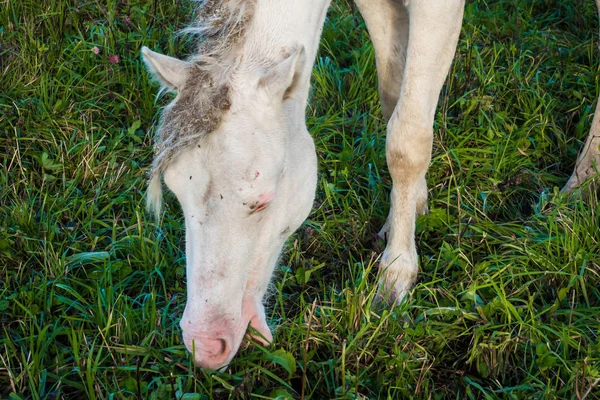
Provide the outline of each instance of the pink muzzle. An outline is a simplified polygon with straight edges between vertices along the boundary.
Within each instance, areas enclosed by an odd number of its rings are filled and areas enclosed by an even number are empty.
[[[203,368],[218,369],[228,364],[234,356],[239,344],[233,349],[234,342],[232,337],[208,337],[198,336],[194,338],[187,335],[184,330],[183,339],[187,349],[194,354],[194,362],[199,366]]]
[[[183,340],[186,347],[194,356],[194,363],[203,368],[218,369],[227,365],[236,354],[246,333],[248,323],[263,336],[252,337],[263,345],[267,345],[274,339],[265,320],[264,311],[261,306],[256,306],[254,302],[244,301],[241,323],[233,325],[231,318],[216,318],[205,324],[199,321],[190,321],[185,314],[180,324],[183,331]]]

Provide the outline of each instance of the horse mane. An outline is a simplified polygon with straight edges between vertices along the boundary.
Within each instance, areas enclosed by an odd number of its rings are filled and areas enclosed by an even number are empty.
[[[208,58],[215,59],[222,59],[232,55],[233,51],[240,43],[245,35],[246,29],[254,14],[257,0],[195,0],[198,4],[195,21],[189,26],[180,31],[180,35],[193,36],[198,39],[197,54],[189,60],[207,64]]]
[[[198,69],[198,74],[188,80],[186,93],[178,93],[178,100],[168,105],[163,111],[155,139],[153,161],[149,174],[149,182],[147,196],[147,208],[158,220],[162,206],[162,189],[161,178],[164,171],[182,151],[196,144],[202,137],[218,128],[223,116],[231,105],[227,80],[232,67],[237,64],[238,49],[245,36],[246,30],[254,14],[257,0],[193,0],[198,3],[195,18],[190,26],[180,31],[179,35],[192,36],[197,39],[197,53],[188,60]],[[198,131],[200,125],[203,129]]]

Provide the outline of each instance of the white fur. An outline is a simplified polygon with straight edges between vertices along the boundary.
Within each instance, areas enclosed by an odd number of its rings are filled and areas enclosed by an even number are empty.
[[[231,106],[217,130],[202,137],[196,145],[186,150],[164,171],[165,182],[181,203],[185,219],[188,300],[181,324],[186,345],[194,353],[196,362],[201,366],[219,368],[229,362],[234,355],[250,322],[269,342],[272,338],[266,324],[262,301],[279,254],[286,239],[302,222],[310,211],[316,187],[316,157],[313,142],[305,126],[305,108],[308,97],[310,74],[329,0],[258,0],[243,42],[225,65],[213,65],[227,71],[225,79],[231,86]],[[455,51],[462,21],[464,0],[356,0],[374,43],[384,117],[388,120],[386,155],[393,183],[390,213],[382,232],[389,238],[381,263],[381,294],[396,302],[405,296],[416,278],[418,266],[414,235],[416,213],[425,211],[427,194],[425,176],[431,157],[434,117],[439,95]],[[169,82],[181,82],[172,73],[186,65],[158,57],[149,69],[171,76]],[[149,204],[159,204],[160,179],[151,181]],[[286,100],[282,97],[291,83],[294,89]],[[264,202],[272,198],[270,204],[263,211]]]
[[[231,86],[231,108],[217,130],[203,137],[196,146],[185,151],[164,171],[165,182],[181,203],[185,219],[188,299],[181,323],[186,345],[192,350],[199,365],[218,368],[230,361],[239,345],[249,322],[270,341],[262,303],[275,263],[286,239],[303,221],[311,210],[316,184],[316,156],[313,143],[305,124],[305,108],[308,95],[311,70],[329,0],[296,1],[292,0],[259,0],[238,57],[230,57],[236,64],[228,67],[228,80]],[[395,299],[402,298],[415,279],[417,264],[414,236],[414,217],[417,205],[425,201],[424,176],[430,156],[433,116],[440,89],[451,62],[460,28],[463,1],[437,1],[432,8],[429,2],[412,0],[405,11],[403,3],[365,0],[358,3],[369,27],[375,44],[382,88],[391,88],[393,92],[385,94],[390,122],[388,126],[388,158],[394,183],[392,210],[388,219],[390,240],[384,254],[382,281],[385,287],[393,287]],[[415,31],[413,42],[402,43],[406,36],[400,30],[398,46],[385,46],[397,33],[388,22],[407,22],[408,18],[391,14],[389,9],[411,12],[410,29]],[[254,213],[250,206],[274,195],[274,200],[262,211]],[[286,100],[281,97],[291,83],[294,89]],[[394,110],[398,97],[402,97],[402,106]],[[402,85],[402,76],[410,78],[407,85]]]
[[[247,28],[246,39],[242,45],[235,67],[230,69],[227,79],[231,87],[231,107],[219,128],[182,153],[164,172],[165,183],[176,195],[183,209],[186,228],[186,255],[188,298],[181,324],[186,344],[190,350],[195,350],[196,363],[216,369],[229,362],[239,346],[249,322],[268,340],[273,339],[266,324],[262,303],[274,266],[285,241],[307,216],[312,206],[316,184],[316,156],[312,139],[306,128],[304,114],[311,70],[328,1],[314,0],[309,5],[293,0],[261,0],[257,4],[252,22]],[[157,192],[160,182],[153,179],[150,192],[154,197],[148,202],[155,205],[159,203]],[[264,210],[253,213],[254,204],[270,197],[274,198]],[[227,352],[222,357],[218,354],[219,341],[224,342]],[[291,84],[295,88],[285,101],[282,97]]]

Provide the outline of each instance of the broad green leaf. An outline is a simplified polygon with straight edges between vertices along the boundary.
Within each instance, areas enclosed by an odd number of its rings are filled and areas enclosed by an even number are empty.
[[[296,369],[296,361],[292,354],[288,352],[283,349],[279,349],[267,355],[269,360],[275,363],[280,365],[288,372],[290,377],[295,373]]]

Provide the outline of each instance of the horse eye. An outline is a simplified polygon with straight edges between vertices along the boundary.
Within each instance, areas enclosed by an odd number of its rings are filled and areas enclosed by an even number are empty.
[[[250,212],[251,215],[264,210],[269,206],[269,203],[264,203],[259,205]]]

